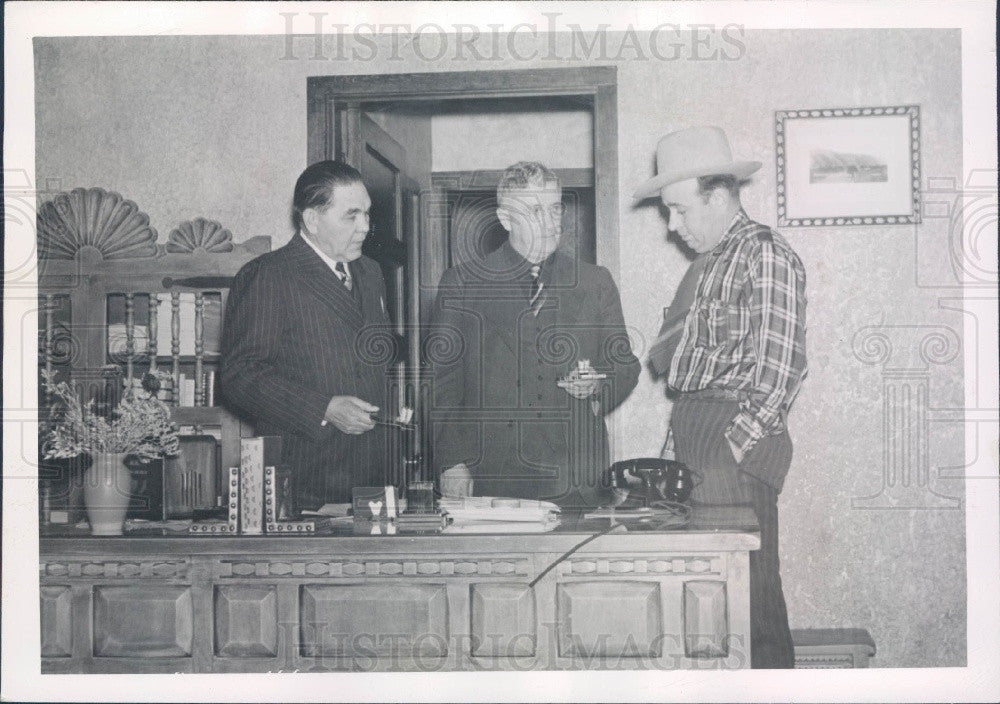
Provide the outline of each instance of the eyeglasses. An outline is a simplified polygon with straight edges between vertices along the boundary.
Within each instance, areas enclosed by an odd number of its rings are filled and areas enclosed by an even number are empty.
[[[529,205],[519,204],[513,207],[509,205],[505,207],[513,213],[533,218],[537,220],[542,220],[546,215],[553,220],[560,220],[566,211],[566,206],[562,203],[554,203],[546,207],[540,204]]]

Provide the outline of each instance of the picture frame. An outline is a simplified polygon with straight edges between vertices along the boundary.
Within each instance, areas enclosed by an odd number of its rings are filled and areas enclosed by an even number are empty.
[[[778,227],[855,226],[914,224],[920,223],[920,118],[918,105],[903,106],[780,110],[775,113]]]

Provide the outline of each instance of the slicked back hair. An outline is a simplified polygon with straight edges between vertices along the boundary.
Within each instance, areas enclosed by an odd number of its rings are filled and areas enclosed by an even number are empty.
[[[321,209],[331,204],[334,188],[338,186],[348,186],[358,183],[363,183],[360,173],[353,167],[341,161],[325,160],[313,164],[307,167],[298,178],[295,185],[291,214],[292,225],[296,232],[301,232],[303,228],[303,212],[309,208]]]
[[[546,187],[559,188],[561,184],[557,175],[550,169],[539,162],[527,161],[522,161],[506,168],[500,178],[497,190],[497,196],[498,202],[510,191],[522,190],[526,188],[542,188]]]

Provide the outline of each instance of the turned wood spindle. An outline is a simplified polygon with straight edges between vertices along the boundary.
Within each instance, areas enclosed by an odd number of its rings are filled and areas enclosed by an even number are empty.
[[[173,401],[173,405],[178,406],[180,405],[181,386],[180,381],[180,293],[171,291],[171,341],[172,373],[174,382]]]
[[[126,330],[126,345],[125,349],[126,357],[126,386],[130,385],[133,377],[133,360],[135,352],[134,327],[135,322],[134,305],[134,294],[130,292],[125,294],[125,310],[126,318],[125,322]]]
[[[149,371],[154,374],[157,370],[158,319],[158,311],[159,299],[158,294],[150,292],[149,297],[148,343]]]
[[[203,374],[203,365],[204,343],[203,339],[204,317],[204,293],[198,290],[195,294],[195,318],[194,322],[195,348],[195,406],[205,406],[205,394]]]

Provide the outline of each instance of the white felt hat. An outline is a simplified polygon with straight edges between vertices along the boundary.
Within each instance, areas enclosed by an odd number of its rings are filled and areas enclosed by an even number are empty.
[[[661,138],[657,145],[656,157],[657,175],[644,183],[635,191],[634,198],[641,199],[657,195],[662,188],[673,183],[702,176],[729,174],[741,179],[747,178],[761,167],[761,161],[734,161],[728,139],[721,128],[710,126],[699,126],[673,132]]]

